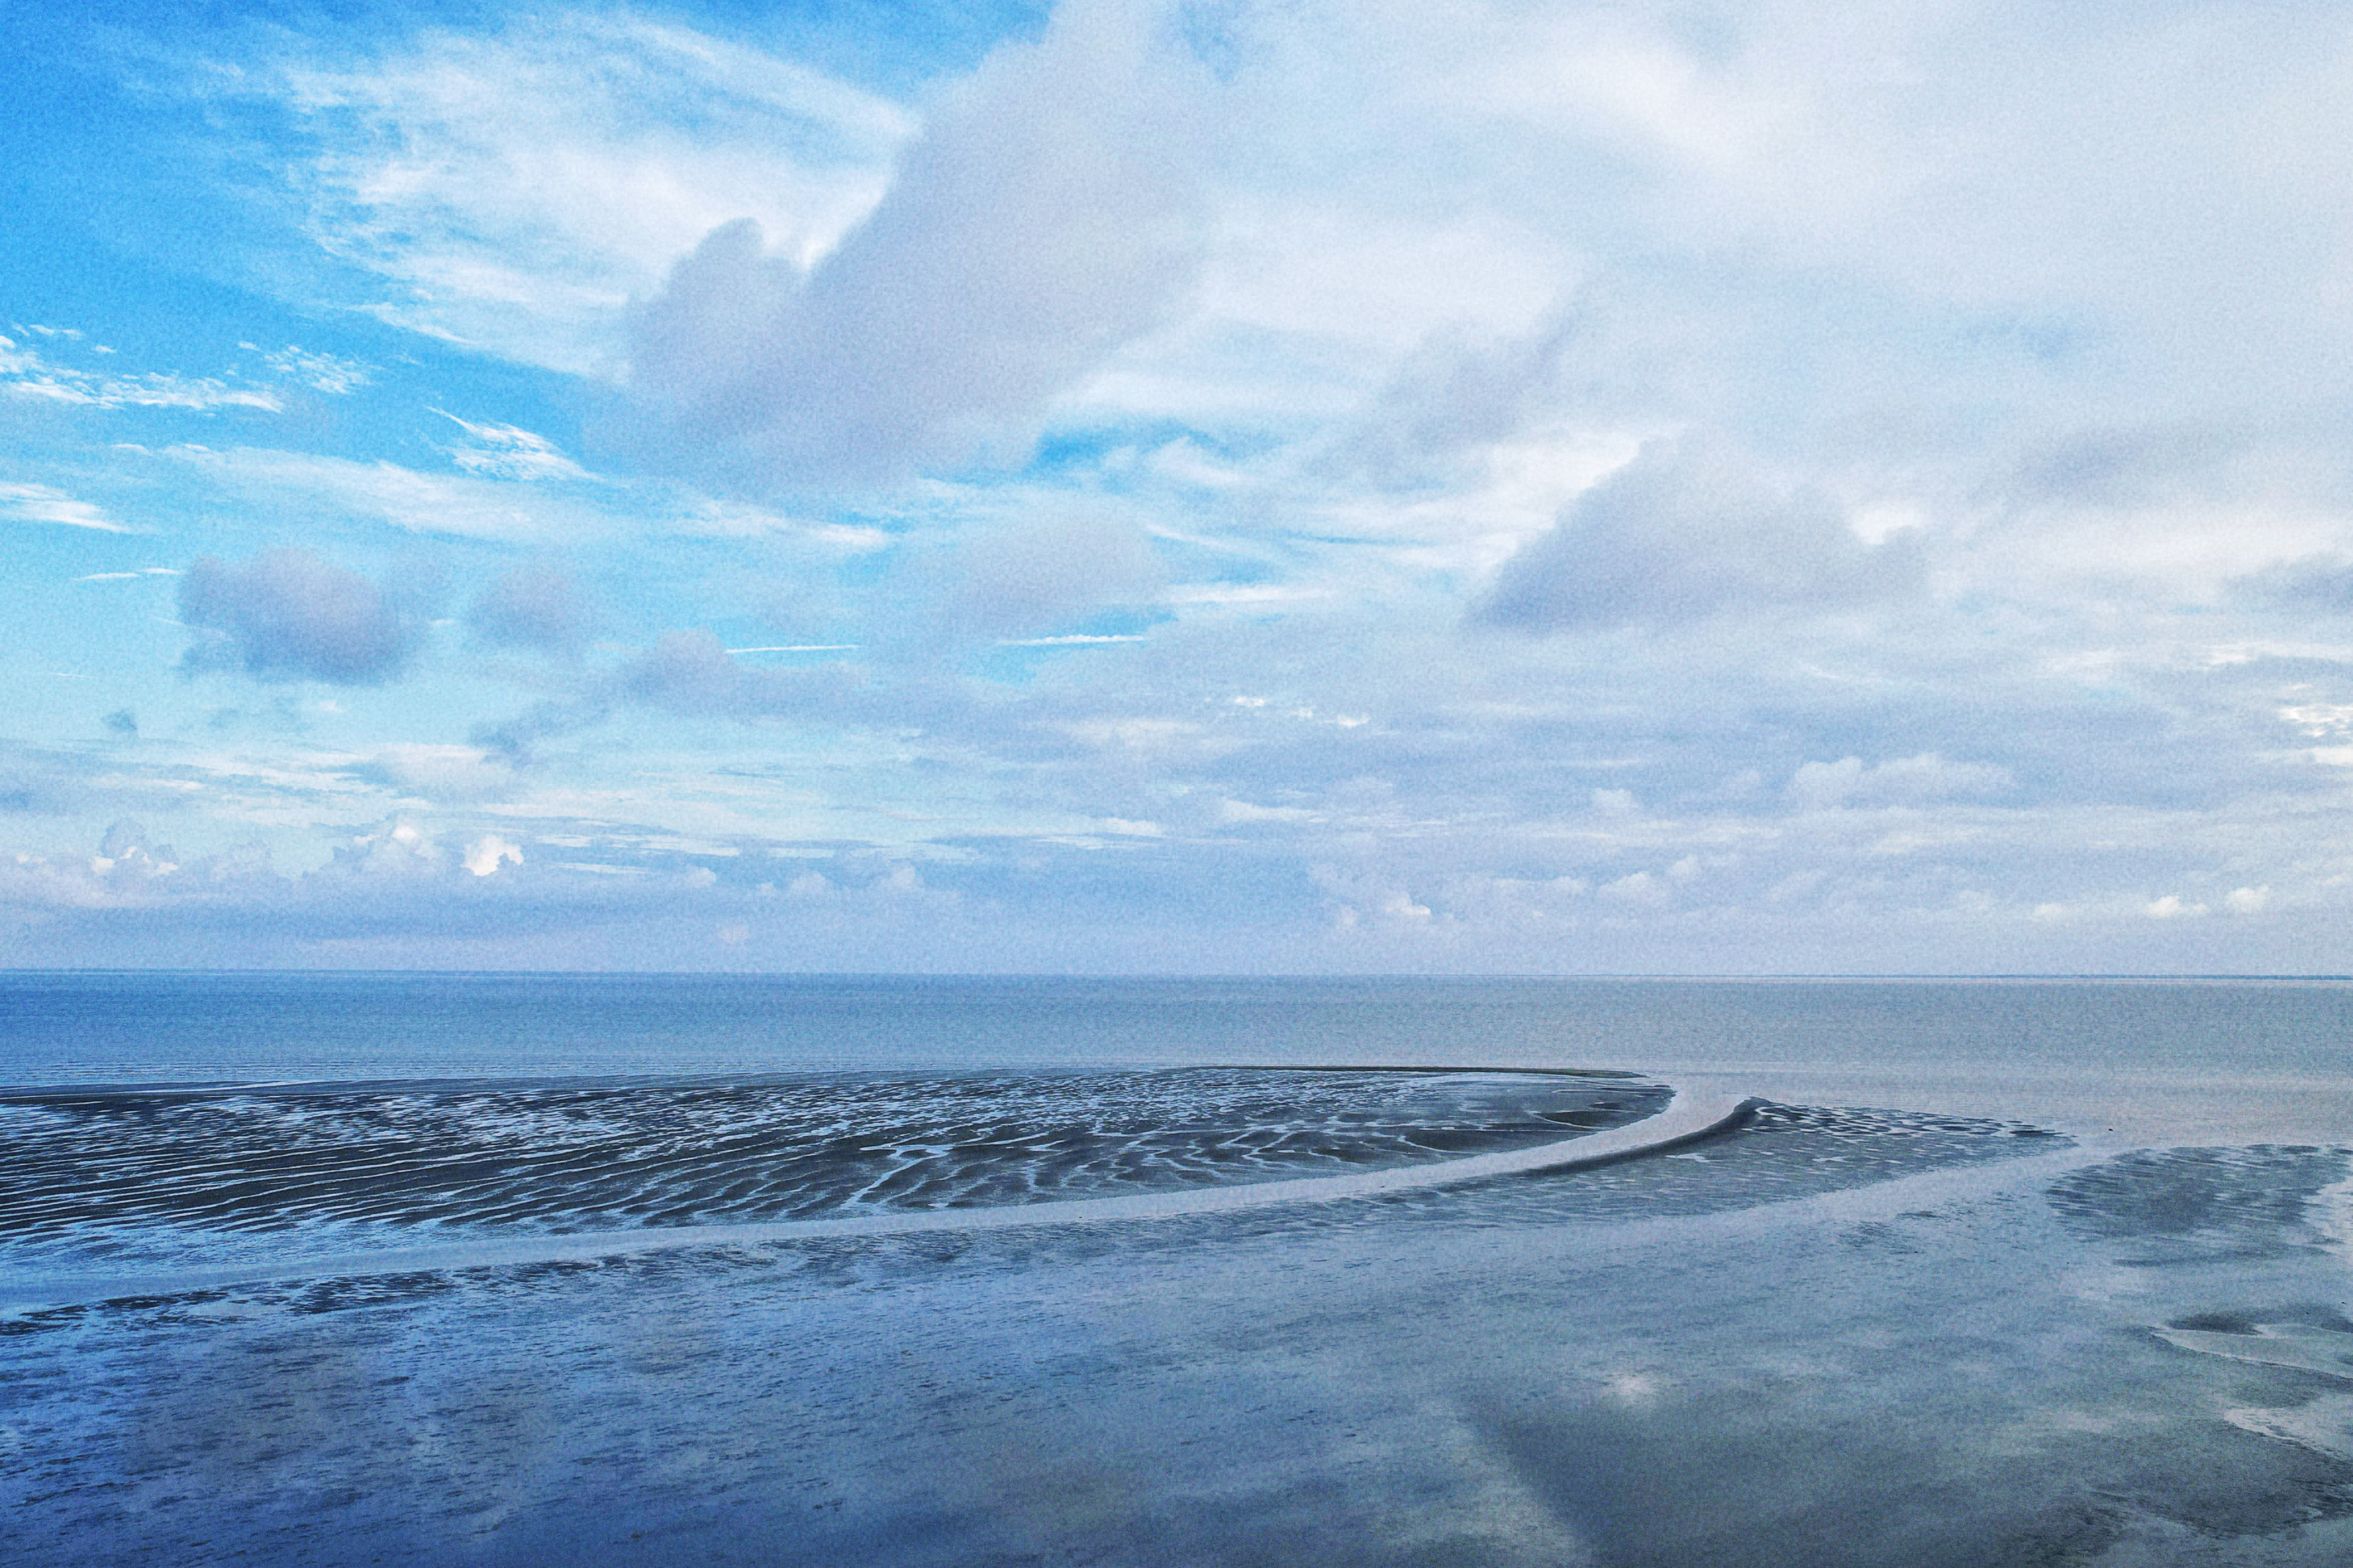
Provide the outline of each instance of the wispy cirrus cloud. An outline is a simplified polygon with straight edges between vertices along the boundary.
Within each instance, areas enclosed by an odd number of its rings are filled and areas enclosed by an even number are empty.
[[[273,371],[312,390],[335,395],[349,395],[372,383],[379,368],[361,361],[308,350],[290,344],[264,355],[264,363]]]
[[[512,425],[469,421],[444,410],[434,409],[463,431],[468,440],[451,454],[457,465],[470,474],[490,478],[528,481],[551,479],[586,480],[596,477],[565,454],[549,438]]]
[[[650,291],[670,262],[719,223],[755,217],[785,254],[805,264],[823,252],[880,197],[892,156],[914,127],[907,110],[797,63],[675,23],[620,10],[567,14],[558,26],[523,20],[491,33],[430,28],[359,58],[297,47],[238,71],[199,78],[197,91],[259,98],[290,113],[314,151],[286,166],[309,237],[333,258],[381,278],[390,289],[364,308],[396,325],[571,371],[610,371],[618,363],[612,331],[628,300]]]
[[[201,485],[267,512],[290,516],[326,508],[330,515],[365,520],[406,532],[507,542],[540,542],[604,537],[617,527],[611,512],[575,496],[472,474],[432,473],[381,459],[367,461],[297,450],[263,447],[213,448],[180,444],[154,454]]]
[[[91,370],[58,363],[0,335],[0,394],[55,404],[108,409],[130,407],[201,412],[227,408],[248,408],[267,412],[282,411],[282,399],[269,389],[238,385],[211,377],[190,377],[174,373],[154,372],[123,374]]]
[[[24,521],[59,525],[115,533],[129,533],[142,531],[110,516],[101,507],[79,500],[52,487],[30,483],[0,483],[0,515]]]

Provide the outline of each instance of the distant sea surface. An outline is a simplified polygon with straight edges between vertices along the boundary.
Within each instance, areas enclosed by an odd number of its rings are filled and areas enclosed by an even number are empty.
[[[2353,982],[2336,980],[1789,980],[818,978],[685,975],[46,973],[0,973],[0,1086],[700,1075],[855,1070],[1346,1064],[1623,1068],[1743,1092],[2052,1120],[2094,1138],[2353,1138]]]

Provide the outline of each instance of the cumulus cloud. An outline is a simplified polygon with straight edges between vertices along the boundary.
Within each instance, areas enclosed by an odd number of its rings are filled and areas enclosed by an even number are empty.
[[[895,183],[867,219],[809,271],[766,249],[762,226],[747,218],[719,226],[672,269],[666,289],[638,314],[633,342],[632,379],[645,400],[670,418],[671,460],[700,465],[714,441],[731,447],[757,479],[797,484],[887,476],[928,463],[957,460],[993,437],[1020,441],[1045,402],[1123,343],[1162,321],[1190,286],[1199,266],[1199,198],[1192,165],[1204,133],[1199,100],[1208,75],[1164,29],[1156,8],[1107,0],[1072,0],[1058,9],[1040,40],[1001,47],[944,107],[903,156]]]
[[[179,869],[180,856],[169,846],[151,843],[144,828],[135,821],[127,819],[114,823],[103,837],[97,855],[90,863],[93,875],[139,879],[166,876]]]
[[[1655,908],[1664,906],[1672,898],[1671,890],[1662,879],[1650,871],[1641,870],[1603,884],[1597,890],[1597,896],[1636,907]]]
[[[579,657],[595,621],[574,580],[565,573],[544,566],[526,566],[507,573],[484,590],[466,614],[467,626],[478,640],[493,647],[529,649],[567,658]]]
[[[1409,890],[1384,881],[1378,871],[1364,868],[1321,865],[1309,868],[1312,879],[1324,892],[1333,928],[1345,933],[1364,930],[1412,931],[1442,922],[1434,910]]]
[[[1472,615],[1484,624],[1536,633],[1685,622],[1737,608],[1819,607],[1862,602],[1904,592],[1920,579],[1917,541],[1906,533],[1867,546],[1827,497],[1805,489],[1788,493],[1767,484],[1727,453],[1705,442],[1648,446],[1636,459],[1574,501],[1555,525],[1513,555]]]
[[[444,855],[441,847],[427,830],[406,817],[395,817],[353,835],[333,849],[328,874],[343,878],[405,880],[432,875],[443,866]]]
[[[1795,771],[1788,790],[1793,804],[1805,810],[1827,810],[1845,806],[1917,805],[1959,797],[1977,797],[1999,794],[2014,786],[2010,770],[1995,764],[1949,762],[1932,752],[1868,765],[1853,755],[1831,763],[1807,763]]]
[[[462,860],[465,869],[478,879],[489,877],[498,870],[503,861],[520,866],[523,859],[521,847],[494,834],[486,836],[467,846]]]
[[[300,549],[283,548],[264,552],[241,564],[202,556],[187,569],[179,584],[181,618],[190,626],[213,635],[190,647],[182,663],[189,670],[237,669],[264,681],[314,679],[339,684],[377,684],[401,674],[424,637],[426,619],[409,595],[393,592]]]

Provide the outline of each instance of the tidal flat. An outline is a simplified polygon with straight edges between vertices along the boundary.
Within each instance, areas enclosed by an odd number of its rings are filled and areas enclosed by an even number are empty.
[[[1353,1001],[1282,1063],[1146,1065],[1133,1038],[1082,1065],[1040,1029],[1030,1065],[684,1064],[670,1076],[543,1051],[500,1075],[381,1051],[369,1079],[208,1073],[164,1059],[72,1083],[32,1039],[0,1111],[12,1154],[0,1198],[0,1490],[14,1563],[1760,1564],[2334,1564],[2353,1559],[2353,1193],[2344,1142],[2246,1136],[2279,1081],[2325,1086],[2275,1110],[2284,1130],[2322,1120],[2343,992],[2319,985],[2217,1009],[2210,994],[2045,990],[1990,1010],[2000,1028],[2040,1007],[2045,1049],[2024,1071],[1944,1048],[1922,1068],[1860,1037],[1896,995],[1834,994],[1655,992],[1659,1033],[1607,1061],[1572,1037],[1578,1073],[1398,1070],[1428,1013],[1461,1012],[1461,994],[1378,993],[1396,1035],[1368,1034]],[[1677,1086],[1751,1082],[1765,1102],[1711,1138],[1604,1165],[1345,1194],[1352,1173],[1415,1169],[1638,1126]],[[2241,1072],[2190,1071],[2148,1047],[2146,1094],[2105,1059],[2081,1070],[2086,1016],[2239,1019]],[[955,1214],[1331,1176],[1339,1195],[1221,1211],[960,1228]],[[691,1226],[857,1213],[944,1215],[939,1229],[697,1244]],[[1221,1003],[1162,996],[1156,1015],[1200,1057],[1244,1043],[1200,1026]],[[616,1256],[563,1241],[622,1226],[678,1229],[682,1245]],[[1538,998],[1556,1019],[1641,1005],[1569,986]],[[2148,1137],[2134,1106],[2213,1125],[2230,1139]],[[970,1039],[1011,1039],[1004,992],[980,989]],[[1778,1006],[1784,1039],[1824,1041],[1812,1059],[1756,1060]],[[1909,1107],[1862,1093],[1908,1069],[1938,1075]],[[1483,1065],[1526,1067],[1542,1018]],[[2302,1055],[2248,1047],[2266,1016]],[[479,1249],[504,1237],[538,1250],[504,1262]],[[2105,1073],[2115,1114],[2081,1115]],[[1854,1093],[1796,1097],[1843,1070]],[[145,1294],[82,1288],[138,1276]],[[434,1245],[465,1261],[408,1267]]]

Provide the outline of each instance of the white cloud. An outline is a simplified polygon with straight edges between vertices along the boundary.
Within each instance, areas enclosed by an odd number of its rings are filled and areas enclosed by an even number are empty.
[[[572,28],[414,31],[368,59],[245,60],[246,86],[299,109],[303,217],[381,315],[501,353],[617,375],[629,301],[670,293],[640,317],[639,394],[673,398],[683,465],[709,457],[738,487],[725,500],[585,458],[441,355],[454,422],[388,426],[393,391],[351,408],[305,394],[271,441],[322,448],[83,452],[26,476],[120,475],[194,555],[298,543],[352,565],[386,526],[420,571],[435,563],[474,643],[501,651],[326,710],[297,694],[172,680],[144,598],[26,586],[27,645],[75,679],[30,678],[27,723],[50,726],[53,756],[0,754],[0,804],[34,824],[176,810],[172,837],[202,842],[203,823],[265,823],[290,856],[323,824],[403,808],[437,877],[382,896],[492,901],[540,897],[532,874],[471,876],[457,847],[563,841],[577,897],[693,902],[693,951],[746,927],[745,956],[815,962],[786,925],[902,921],[907,963],[939,959],[891,868],[952,858],[969,908],[1003,915],[984,966],[1106,952],[1118,932],[1217,928],[1193,950],[1170,937],[1165,962],[1676,967],[2339,968],[2353,860],[2338,829],[2353,765],[2353,464],[2335,451],[2343,341],[2348,35],[2316,16],[2243,9],[1954,28],[1949,11],[1325,3],[1220,12],[1213,69],[1182,58],[1172,6],[1082,0],[965,79],[919,89],[930,124],[763,57],[609,11]],[[390,676],[427,635],[345,582],[259,583],[212,606],[229,661],[270,675]],[[12,330],[0,416],[37,443],[127,420],[89,407],[157,390],[63,329]],[[293,394],[371,372],[312,348],[223,370],[213,392],[298,400]],[[785,894],[754,918],[733,878],[695,889],[681,857],[769,856]],[[9,515],[116,521],[58,490],[10,490]],[[216,723],[251,750],[220,767],[184,748]],[[533,383],[565,407],[627,407],[612,390]],[[45,633],[103,607],[121,614],[86,646]],[[1042,428],[1041,459],[1010,478],[988,467]]]
[[[467,846],[462,862],[466,869],[478,879],[491,876],[505,861],[520,866],[524,858],[519,847],[495,835],[487,835]]]
[[[633,383],[673,428],[653,449],[671,462],[789,486],[896,477],[923,466],[958,463],[987,445],[1018,456],[1050,398],[1179,306],[1198,270],[1201,242],[1198,186],[1206,72],[1162,34],[1158,11],[1113,0],[1065,0],[1038,42],[1005,45],[940,106],[873,211],[814,267],[777,250],[757,222],[717,226],[672,270],[663,293],[637,319]]]
[[[401,790],[436,800],[465,800],[500,794],[514,787],[514,773],[503,763],[477,747],[449,744],[398,743],[379,748],[364,765]]]
[[[1320,814],[1303,807],[1262,806],[1234,799],[1222,799],[1217,805],[1217,819],[1220,826],[1261,822],[1288,823],[1318,821]]]
[[[265,363],[276,372],[311,389],[334,395],[347,395],[372,383],[376,367],[363,362],[320,352],[307,351],[291,344],[265,355]]]
[[[408,878],[425,875],[440,864],[444,855],[439,846],[425,829],[407,818],[392,818],[352,837],[334,850],[333,867],[344,875],[372,878]]]
[[[246,503],[297,516],[319,510],[368,519],[407,532],[522,542],[579,542],[613,532],[617,524],[607,511],[573,497],[490,478],[429,474],[382,460],[365,461],[288,450],[246,447],[223,450],[184,445],[164,449],[163,457]]]
[[[173,373],[100,374],[56,363],[5,337],[0,337],[0,392],[39,401],[106,409],[133,407],[205,412],[237,406],[272,413],[283,410],[280,399],[268,390],[237,386],[214,378],[190,377]]]
[[[2296,726],[2308,737],[2321,738],[2353,731],[2353,704],[2304,703],[2280,708],[2279,718]]]
[[[1654,908],[1666,904],[1672,897],[1669,889],[1660,878],[1644,869],[1600,885],[1596,890],[1597,896],[1627,904]]]
[[[543,565],[514,568],[492,583],[475,600],[464,618],[475,637],[491,646],[530,649],[561,658],[577,659],[599,617],[570,575]]]
[[[466,433],[470,443],[452,453],[454,462],[467,472],[483,477],[525,481],[546,480],[587,480],[596,478],[543,437],[511,425],[471,422],[442,410],[435,409]]]
[[[0,483],[0,515],[25,521],[55,524],[117,533],[142,531],[113,519],[95,504],[80,500],[51,487],[28,483]]]
[[[1414,900],[1410,894],[1402,889],[1387,894],[1378,904],[1377,913],[1385,920],[1412,924],[1429,923],[1432,918],[1431,909]]]
[[[1249,329],[1349,344],[1370,356],[1359,363],[1359,374],[1421,346],[1433,333],[1466,330],[1504,337],[1533,330],[1555,304],[1567,280],[1555,247],[1495,211],[1473,211],[1441,220],[1331,205],[1285,191],[1281,198],[1250,194],[1230,198],[1219,215],[1190,333]]]

